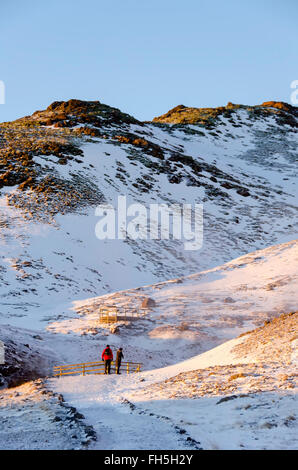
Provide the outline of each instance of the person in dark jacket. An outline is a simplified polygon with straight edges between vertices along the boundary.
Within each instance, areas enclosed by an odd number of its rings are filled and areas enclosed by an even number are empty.
[[[102,360],[104,361],[105,365],[105,374],[110,374],[111,363],[113,359],[113,353],[109,345],[108,344],[104,350],[103,349],[102,356]]]
[[[120,348],[117,350],[116,359],[116,374],[120,374],[120,370],[121,362],[124,357],[122,350],[122,348]]]

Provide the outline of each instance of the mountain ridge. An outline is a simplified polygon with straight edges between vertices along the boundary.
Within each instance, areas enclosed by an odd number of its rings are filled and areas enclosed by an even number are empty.
[[[298,117],[298,112],[297,108],[285,102],[279,101],[268,101],[258,105],[245,105],[228,102],[226,106],[222,106],[211,108],[206,108],[188,107],[183,105],[179,105],[171,109],[166,113],[160,116],[154,118],[152,122],[158,123],[179,124],[198,124],[210,126],[215,123],[216,119],[220,116],[232,117],[234,111],[240,109],[250,112],[252,116],[260,114],[274,114],[282,116],[288,124],[297,127],[295,120],[291,120],[291,115]]]

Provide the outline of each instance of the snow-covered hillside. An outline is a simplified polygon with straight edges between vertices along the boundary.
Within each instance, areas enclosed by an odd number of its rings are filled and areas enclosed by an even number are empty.
[[[293,449],[297,447],[297,360],[297,312],[290,315],[284,315],[246,335],[223,344],[214,349],[181,363],[131,376],[112,376],[64,377],[50,380],[50,386],[64,395],[67,401],[81,411],[97,433],[97,440],[90,447],[100,449],[253,449]]]
[[[293,241],[246,255],[216,268],[183,278],[74,303],[73,319],[49,322],[47,331],[26,330],[10,326],[1,327],[1,337],[14,345],[15,355],[23,366],[25,360],[23,352],[27,350],[28,362],[35,358],[37,351],[40,361],[34,370],[44,375],[41,365],[81,362],[98,359],[105,344],[110,343],[113,349],[121,345],[124,349],[125,360],[142,361],[144,371],[138,374],[102,376],[97,375],[51,378],[42,384],[44,392],[33,382],[0,393],[0,417],[7,425],[6,431],[0,435],[0,445],[4,448],[71,448],[120,449],[242,449],[297,448],[295,437],[297,425],[297,294],[297,279],[295,271],[298,242]],[[119,323],[116,334],[98,323],[98,306],[105,304],[127,305],[131,310],[147,297],[155,300],[155,307],[149,310],[144,318]],[[25,415],[27,422],[39,424],[34,429],[21,421]],[[59,403],[64,397],[66,409],[61,409]],[[40,423],[47,433],[40,434]],[[259,327],[248,332],[254,325]],[[239,332],[245,333],[235,339]],[[293,312],[278,315],[289,310]]]
[[[125,345],[132,360],[140,360],[145,363],[145,368],[157,367],[170,364],[207,350],[282,313],[296,310],[298,301],[297,279],[298,241],[293,241],[245,255],[221,266],[194,275],[126,291],[122,291],[82,301],[77,301],[72,304],[72,310],[65,311],[64,315],[71,314],[74,318],[49,322],[47,330],[56,333],[87,335],[99,340],[103,346],[106,341],[116,347]],[[99,307],[115,305],[119,308],[123,307],[132,312],[137,311],[145,298],[152,298],[155,302],[155,307],[148,310],[144,317],[119,322],[117,334],[110,333],[110,328],[99,322]]]
[[[184,124],[141,123],[117,110],[95,102],[72,101],[65,103],[54,103],[46,110],[15,122],[0,125],[1,142],[0,199],[0,321],[26,326],[29,320],[47,322],[58,306],[61,311],[67,302],[119,290],[150,284],[212,268],[246,253],[296,238],[295,222],[297,199],[296,185],[297,171],[297,114],[295,108],[279,109],[275,106],[237,107],[215,108],[221,111],[204,121]],[[204,236],[202,250],[185,251],[184,240],[98,240],[95,236],[95,205],[104,201],[116,205],[118,195],[127,195],[128,203],[139,202],[147,206],[151,203],[204,203]]]
[[[95,438],[93,429],[84,422],[84,416],[65,403],[61,394],[55,394],[46,388],[41,380],[36,380],[33,382],[29,382],[14,388],[2,390],[0,396],[0,420],[1,424],[0,433],[0,449],[11,450],[57,450],[86,449]]]

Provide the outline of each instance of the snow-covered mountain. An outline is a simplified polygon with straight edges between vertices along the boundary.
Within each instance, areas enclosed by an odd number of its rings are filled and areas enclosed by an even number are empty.
[[[259,106],[244,106],[229,104],[225,107],[206,109],[178,107],[152,122],[143,123],[120,111],[100,103],[71,100],[67,102],[55,102],[45,110],[10,123],[0,124],[0,321],[22,326],[43,324],[60,316],[69,302],[111,292],[175,278],[212,268],[246,253],[296,238],[295,218],[297,201],[296,178],[298,114],[296,108],[284,103],[269,102]],[[179,204],[204,203],[204,236],[202,250],[185,251],[183,240],[97,240],[94,229],[99,218],[95,214],[95,205],[104,202],[116,205],[118,195],[126,195],[129,202]]]
[[[258,106],[228,105],[224,107],[202,109],[179,106],[150,122],[140,122],[116,109],[100,103],[71,100],[67,102],[55,102],[44,110],[0,127],[0,338],[6,349],[5,363],[0,365],[0,419],[4,424],[0,431],[0,448],[35,449],[195,449],[295,448],[297,385],[297,274],[298,248],[296,222],[297,208],[297,109],[285,103],[268,102]],[[118,195],[126,196],[129,203],[153,204],[203,204],[204,216],[203,248],[193,251],[185,251],[185,240],[147,239],[99,240],[94,233],[98,218],[95,209],[101,203],[117,206]],[[108,342],[113,348],[124,347],[125,360],[143,362],[143,371],[139,374],[103,377],[95,375],[44,379],[54,365],[99,360],[101,351]],[[130,313],[111,326],[99,322],[99,307],[112,306]],[[150,308],[139,310],[145,304]]]

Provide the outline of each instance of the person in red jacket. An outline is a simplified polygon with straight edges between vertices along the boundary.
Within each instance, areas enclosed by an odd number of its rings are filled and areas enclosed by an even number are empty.
[[[104,361],[105,365],[105,374],[110,374],[111,363],[113,359],[113,353],[109,345],[108,344],[104,350],[103,349],[102,356],[102,360]]]

